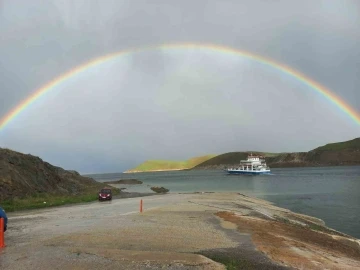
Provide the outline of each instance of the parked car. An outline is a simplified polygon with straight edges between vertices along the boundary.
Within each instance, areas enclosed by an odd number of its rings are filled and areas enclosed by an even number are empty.
[[[8,220],[5,210],[3,210],[0,206],[0,218],[4,218],[4,226],[3,231],[5,232],[7,229],[7,222]]]
[[[112,193],[111,189],[101,189],[98,196],[99,201],[108,200],[112,200]]]

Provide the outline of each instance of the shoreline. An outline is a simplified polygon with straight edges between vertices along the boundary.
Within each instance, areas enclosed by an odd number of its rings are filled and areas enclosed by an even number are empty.
[[[189,168],[185,168],[181,169],[164,169],[156,170],[140,171],[129,171],[121,172],[125,174],[136,173],[140,173],[155,172],[159,172],[174,171],[178,171],[189,170]]]

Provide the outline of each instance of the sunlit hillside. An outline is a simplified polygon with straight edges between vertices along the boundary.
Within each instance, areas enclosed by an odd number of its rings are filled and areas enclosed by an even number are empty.
[[[192,158],[184,161],[159,160],[148,160],[136,167],[125,172],[137,172],[156,171],[177,170],[189,169],[194,167],[216,156],[217,155],[204,155],[206,156],[201,156]]]

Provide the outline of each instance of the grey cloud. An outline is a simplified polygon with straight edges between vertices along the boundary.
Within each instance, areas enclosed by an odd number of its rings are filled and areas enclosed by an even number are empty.
[[[351,139],[359,135],[359,127],[333,104],[309,87],[279,71],[242,57],[201,50],[174,50],[154,50],[124,56],[89,70],[63,83],[40,99],[0,132],[0,145],[21,151],[34,153],[58,165],[86,172],[121,171],[147,159],[182,159],[197,155],[239,150],[287,151],[305,151],[327,142]],[[38,88],[63,73],[93,58],[120,50],[157,44],[182,42],[211,43],[250,51],[270,58],[296,69],[327,87],[360,112],[359,72],[360,7],[357,1],[134,1],[2,1],[0,17],[0,75],[2,103],[0,115],[4,114]]]

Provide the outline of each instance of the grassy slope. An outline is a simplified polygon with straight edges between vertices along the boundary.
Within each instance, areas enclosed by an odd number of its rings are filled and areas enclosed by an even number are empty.
[[[338,151],[348,149],[360,149],[360,138],[357,138],[352,140],[343,142],[333,143],[327,144],[324,146],[319,147],[313,150],[314,151]]]
[[[5,211],[9,212],[22,210],[44,208],[79,203],[84,203],[98,200],[98,192],[100,188],[111,188],[114,196],[120,194],[120,189],[109,186],[103,184],[99,184],[99,187],[96,186],[87,188],[82,194],[56,195],[57,194],[38,193],[34,194],[31,196],[27,196],[22,198],[16,197],[6,200],[1,201],[1,206]]]
[[[35,156],[25,154],[7,149],[0,148],[0,206],[7,211],[13,211],[49,207],[75,203],[87,202],[97,200],[98,191],[106,186],[106,184],[97,182],[90,178],[82,176],[75,171],[69,171],[50,164]],[[120,190],[113,187],[113,194],[119,194]]]
[[[217,155],[204,155],[206,156],[195,157],[185,161],[180,161],[158,160],[149,160],[130,170],[127,172],[138,171],[143,172],[147,171],[166,170],[187,169],[192,168],[199,164],[204,162],[216,156]]]

